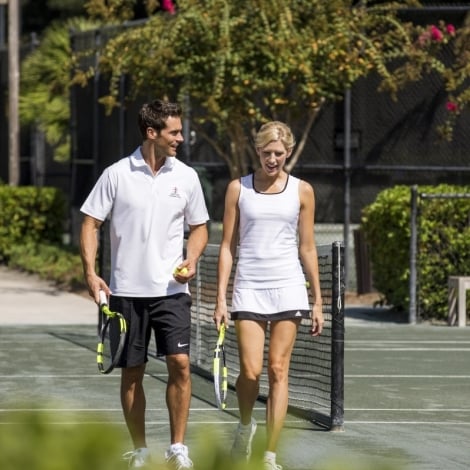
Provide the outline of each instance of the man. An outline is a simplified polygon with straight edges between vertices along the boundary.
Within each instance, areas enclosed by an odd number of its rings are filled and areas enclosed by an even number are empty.
[[[129,335],[121,363],[121,402],[126,423],[135,448],[127,454],[130,468],[146,467],[150,461],[150,453],[147,447],[145,429],[145,397],[143,380],[151,331],[155,333],[158,355],[166,357],[168,380],[166,395],[169,415],[171,444],[165,454],[167,462],[177,470],[181,470],[193,467],[184,442],[191,396],[191,385],[189,356],[191,299],[187,282],[196,274],[196,264],[208,241],[207,221],[208,215],[200,182],[196,172],[176,158],[177,147],[183,142],[182,132],[181,109],[178,104],[156,100],[143,106],[139,112],[138,123],[143,140],[141,145],[129,156],[106,168],[81,208],[84,215],[81,229],[80,244],[84,273],[90,295],[98,304],[100,289],[110,296],[110,309],[122,312],[128,322]],[[110,224],[111,256],[111,277],[109,286],[95,271],[99,227],[109,217]],[[185,225],[189,228],[185,260],[182,255]]]

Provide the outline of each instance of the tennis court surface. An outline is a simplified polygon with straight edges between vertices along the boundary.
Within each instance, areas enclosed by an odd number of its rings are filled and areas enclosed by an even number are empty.
[[[468,470],[470,458],[470,328],[424,325],[411,326],[393,321],[384,309],[346,308],[344,405],[345,411],[344,432],[329,432],[322,427],[293,415],[288,416],[279,453],[279,461],[286,470],[347,469]],[[3,268],[0,272],[0,434],[14,433],[16,419],[26,410],[34,408],[34,413],[45,416],[51,427],[64,422],[77,427],[103,423],[115,423],[126,436],[119,401],[119,371],[103,377],[96,368],[96,309],[92,302],[73,294],[57,293],[45,283],[16,275],[14,280]],[[229,448],[238,418],[234,393],[229,391],[227,412],[216,409],[211,381],[194,374],[192,403],[186,443],[194,448],[211,433]],[[149,447],[158,460],[168,445],[168,424],[165,400],[166,373],[163,361],[151,359],[146,377]],[[258,402],[255,413],[263,435],[264,403]],[[197,470],[204,470],[204,463],[194,459]],[[130,443],[125,436],[123,451],[129,450]],[[331,467],[331,462],[339,460],[343,464]]]

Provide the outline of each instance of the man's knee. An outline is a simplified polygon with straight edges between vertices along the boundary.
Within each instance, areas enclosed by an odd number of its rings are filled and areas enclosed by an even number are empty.
[[[176,355],[169,355],[166,359],[168,372],[170,377],[171,378],[178,381],[190,381],[190,365],[189,356],[185,354],[178,354]]]
[[[127,384],[129,385],[142,383],[145,371],[145,364],[140,366],[121,368],[121,380],[123,384]]]

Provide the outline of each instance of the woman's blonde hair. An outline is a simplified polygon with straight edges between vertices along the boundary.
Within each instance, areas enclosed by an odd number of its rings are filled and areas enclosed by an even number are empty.
[[[291,130],[285,123],[278,121],[271,121],[261,126],[255,137],[255,148],[263,148],[271,142],[280,140],[283,144],[287,150],[291,150],[295,145],[295,138]]]

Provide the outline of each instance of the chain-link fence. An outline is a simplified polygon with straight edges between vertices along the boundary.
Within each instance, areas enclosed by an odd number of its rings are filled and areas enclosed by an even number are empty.
[[[314,186],[316,199],[316,222],[329,239],[337,239],[338,227],[345,245],[346,257],[346,278],[349,286],[354,286],[356,261],[352,233],[360,221],[362,209],[373,202],[380,190],[400,184],[436,185],[442,183],[461,185],[468,183],[470,171],[466,146],[470,117],[466,114],[457,122],[454,140],[450,142],[439,140],[435,128],[444,119],[446,95],[440,80],[434,76],[427,76],[425,81],[406,87],[394,102],[387,94],[377,92],[378,78],[371,76],[357,82],[348,96],[349,107],[342,102],[325,105],[311,131],[302,155],[292,173],[308,181]],[[76,86],[71,89],[71,134],[72,146],[70,163],[54,163],[50,150],[39,135],[28,129],[23,132],[21,178],[22,184],[52,185],[63,189],[70,202],[70,219],[68,225],[72,242],[77,241],[80,218],[78,210],[98,176],[105,167],[133,151],[141,143],[135,119],[141,103],[155,97],[148,95],[115,110],[108,117],[97,99],[108,91],[107,79],[97,74],[87,87]],[[184,123],[187,139],[180,158],[197,169],[203,176],[204,190],[208,197],[211,219],[216,222],[222,219],[224,192],[229,179],[228,169],[207,143],[193,131],[190,116]],[[461,24],[469,8],[460,2],[445,6],[439,2],[427,2],[424,9],[410,9],[407,14],[411,20],[425,24],[435,23],[442,18],[457,25]],[[99,59],[99,47],[122,28],[133,27],[133,22],[121,26],[85,32],[71,32],[71,46],[74,51],[95,50],[84,60],[83,67],[95,65]],[[0,113],[0,155],[7,156],[7,117]],[[6,47],[0,50],[0,81],[4,90],[7,77]],[[0,180],[7,181],[7,159],[2,157],[0,161]],[[124,76],[119,83],[121,97],[125,96],[128,85]],[[5,109],[6,94],[0,94],[0,108]],[[300,134],[301,122],[292,122],[293,130]],[[367,269],[367,259],[361,258],[361,264]],[[192,118],[197,118],[197,110],[192,109]],[[348,127],[350,131],[349,140],[344,137]],[[448,61],[452,59],[452,52],[447,50]],[[345,140],[351,141],[346,153]],[[328,227],[335,227],[329,234],[325,232]]]
[[[470,246],[468,242],[470,235],[470,193],[433,193],[420,191],[415,185],[411,190],[410,264],[410,278],[409,282],[410,292],[409,323],[415,323],[420,320],[430,318],[444,318],[448,317],[449,301],[449,277],[470,276]]]

